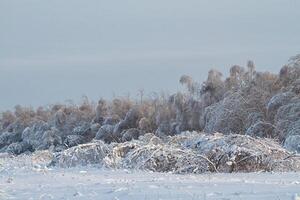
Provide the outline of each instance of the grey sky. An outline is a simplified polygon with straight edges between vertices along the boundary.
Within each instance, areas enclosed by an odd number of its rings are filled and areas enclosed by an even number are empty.
[[[217,0],[148,0],[106,0],[0,0],[0,87],[1,93],[0,110],[11,108],[17,104],[38,106],[50,103],[62,102],[67,99],[79,100],[83,94],[95,100],[102,96],[110,99],[114,94],[123,95],[129,92],[134,98],[140,88],[144,88],[147,92],[165,90],[172,92],[179,89],[178,78],[183,74],[192,75],[196,80],[203,81],[209,69],[213,67],[225,73],[232,64],[244,64],[249,59],[254,60],[259,70],[269,70],[277,72],[290,56],[300,53],[300,27],[299,23],[300,15],[300,2],[296,0]]]

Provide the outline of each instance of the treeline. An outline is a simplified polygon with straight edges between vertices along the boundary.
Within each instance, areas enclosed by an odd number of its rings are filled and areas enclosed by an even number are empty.
[[[0,122],[0,152],[8,152],[16,154],[43,149],[50,149],[54,151],[59,151],[79,144],[86,143],[94,139],[102,140],[107,143],[128,141],[150,132],[162,138],[171,135],[175,135],[188,130],[202,131],[208,133],[220,132],[224,134],[245,134],[255,137],[261,137],[274,138],[291,150],[300,151],[300,55],[291,58],[288,64],[282,67],[278,74],[256,71],[254,63],[250,60],[245,67],[236,65],[230,68],[229,77],[224,78],[221,73],[215,70],[210,70],[206,81],[202,83],[195,82],[192,77],[184,75],[180,79],[180,83],[185,86],[186,90],[172,95],[160,94],[145,97],[141,94],[140,100],[133,100],[129,98],[116,98],[110,101],[100,99],[98,103],[94,103],[85,97],[80,105],[70,104],[58,104],[34,109],[20,106],[16,106],[14,111],[8,111],[1,113]]]

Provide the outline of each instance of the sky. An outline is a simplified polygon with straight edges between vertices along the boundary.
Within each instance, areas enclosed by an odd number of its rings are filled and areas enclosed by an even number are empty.
[[[130,95],[134,99],[137,95],[139,90],[144,89],[146,93],[165,91],[171,93],[182,89],[178,81],[181,75],[186,74],[201,82],[205,80],[208,71],[212,68],[219,70],[225,75],[231,66],[235,64],[244,65],[249,60],[253,60],[258,70],[277,72],[288,60],[292,56],[300,53],[300,11],[300,0],[228,0],[224,1],[216,0],[118,0],[14,0],[0,0],[0,89],[1,93],[0,110],[12,109],[17,104],[34,107],[72,100],[78,102],[84,94],[94,101],[102,97],[110,99],[116,96]]]

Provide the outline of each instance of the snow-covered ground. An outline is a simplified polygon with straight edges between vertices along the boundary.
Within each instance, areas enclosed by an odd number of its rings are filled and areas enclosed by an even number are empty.
[[[300,197],[300,173],[254,173],[220,174],[184,175],[180,175],[164,173],[154,173],[138,171],[116,170],[106,170],[93,167],[62,169],[64,168],[43,169],[35,168],[31,169],[17,168],[0,171],[0,199],[20,199],[24,200],[29,199],[89,199],[136,200],[165,199],[179,200],[182,199],[186,200],[190,199],[194,200],[199,199],[236,199],[240,200],[253,199],[268,199],[272,200],[297,199],[298,194]]]
[[[157,173],[141,171],[117,170],[105,169],[95,166],[68,168],[62,168],[58,167],[48,168],[46,166],[51,160],[50,154],[46,151],[32,154],[14,157],[0,153],[0,200],[7,199],[25,200],[29,199],[33,200],[58,199],[82,199],[86,200],[90,199],[109,200],[142,200],[161,199],[178,200],[219,199],[226,200],[231,199],[244,200],[248,199],[279,200],[297,200],[300,195],[300,173],[234,173],[230,173],[187,174],[183,175],[167,173]]]

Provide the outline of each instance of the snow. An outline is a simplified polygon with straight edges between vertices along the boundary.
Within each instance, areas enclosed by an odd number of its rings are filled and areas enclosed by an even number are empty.
[[[281,199],[296,200],[300,193],[300,173],[291,172],[287,173],[264,173],[260,172],[252,173],[220,173],[186,174],[182,175],[178,174],[153,172],[137,170],[116,170],[100,168],[95,166],[90,166],[70,168],[58,168],[60,167],[47,168],[45,163],[49,162],[45,151],[35,155],[27,155],[15,157],[10,157],[7,155],[0,156],[0,199],[14,199],[18,200],[37,199],[82,199],[86,200],[90,199],[133,200],[149,200],[153,199],[170,200],[207,199],[205,200],[215,199],[230,200],[241,199],[245,200],[250,199],[258,199],[268,200]]]
[[[300,192],[300,173],[258,173],[214,174],[190,175],[179,175],[167,173],[153,173],[141,171],[105,170],[93,167],[87,167],[83,168],[71,168],[65,169],[59,168],[49,169],[45,171],[21,170],[16,169],[7,173],[0,173],[0,185],[1,191],[1,195],[6,197],[2,199],[106,199],[135,200],[146,199],[217,199],[262,199],[267,200],[282,199],[294,199]],[[85,173],[81,173],[84,169]]]

